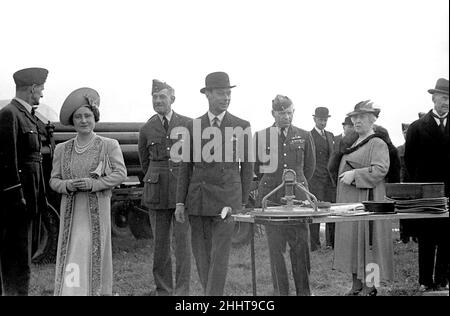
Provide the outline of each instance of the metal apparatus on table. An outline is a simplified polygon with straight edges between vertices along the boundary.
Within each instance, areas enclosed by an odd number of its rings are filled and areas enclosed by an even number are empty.
[[[285,197],[282,199],[286,201],[286,205],[284,207],[290,208],[294,208],[295,196],[295,188],[297,188],[304,192],[306,196],[308,201],[314,210],[314,211],[318,211],[318,201],[316,197],[305,188],[301,183],[297,182],[296,177],[296,172],[291,169],[284,169],[282,179],[282,183],[265,196],[263,197],[262,202],[262,213],[267,207],[267,202],[268,198],[281,189],[285,186]]]

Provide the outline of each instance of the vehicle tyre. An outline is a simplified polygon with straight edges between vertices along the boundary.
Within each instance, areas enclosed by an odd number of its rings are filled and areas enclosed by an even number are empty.
[[[59,226],[59,216],[56,210],[48,203],[48,208],[42,211],[40,218],[41,218],[40,223],[40,236],[39,241],[37,247],[33,252],[32,259],[32,263],[39,265],[47,264],[56,262],[56,257],[58,240]],[[38,220],[35,224],[39,225]]]
[[[130,208],[128,217],[129,225],[131,232],[136,239],[149,239],[153,238],[153,236],[150,222],[149,217],[147,210],[146,210],[141,207],[135,205]]]
[[[128,214],[127,203],[123,201],[114,201],[111,206],[111,232],[113,236],[118,237],[127,237],[131,235],[131,232],[129,227]]]

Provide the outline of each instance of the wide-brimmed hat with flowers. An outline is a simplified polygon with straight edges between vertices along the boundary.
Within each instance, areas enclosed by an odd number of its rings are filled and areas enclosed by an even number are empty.
[[[362,101],[355,105],[354,110],[346,115],[349,117],[360,114],[367,113],[373,113],[377,118],[381,110],[378,108],[374,108],[373,106],[373,102],[370,100],[365,100],[367,101]]]
[[[64,102],[60,111],[60,120],[61,124],[66,125],[71,125],[71,118],[74,112],[80,108],[84,106],[92,106],[99,107],[100,103],[100,97],[97,91],[91,88],[87,87],[83,87],[75,90],[68,95]]]

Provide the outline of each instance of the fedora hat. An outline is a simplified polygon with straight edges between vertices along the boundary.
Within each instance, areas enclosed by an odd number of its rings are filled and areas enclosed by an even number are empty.
[[[225,88],[233,88],[237,86],[235,85],[231,86],[230,83],[228,74],[224,72],[215,72],[207,75],[205,79],[205,87],[200,90],[201,93],[205,93],[205,91],[210,89]]]
[[[84,87],[75,90],[68,95],[64,102],[60,111],[60,120],[61,124],[66,125],[71,125],[71,118],[74,112],[80,108],[84,106],[93,106],[98,107],[100,103],[100,97],[97,91],[92,88]]]
[[[441,78],[437,80],[436,85],[434,89],[430,89],[427,91],[431,94],[438,93],[447,94],[448,96],[449,92],[449,80],[442,78]]]
[[[347,116],[344,121],[343,123],[342,121],[342,125],[349,125],[353,126],[354,125],[352,121],[351,122],[351,118]]]
[[[373,106],[373,102],[369,100],[365,100],[367,101],[362,101],[355,105],[354,110],[346,115],[349,117],[360,114],[367,113],[373,113],[377,118],[381,110],[378,108],[374,108]]]
[[[317,107],[315,110],[315,114],[313,116],[320,118],[326,118],[330,117],[328,108],[324,107]]]

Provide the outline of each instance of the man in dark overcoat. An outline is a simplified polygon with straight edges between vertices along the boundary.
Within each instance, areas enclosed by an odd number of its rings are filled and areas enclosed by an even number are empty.
[[[176,187],[180,162],[175,155],[171,155],[172,145],[178,141],[177,128],[186,126],[191,119],[172,111],[172,105],[175,100],[175,91],[170,85],[155,79],[152,88],[153,107],[156,113],[146,123],[140,130],[138,148],[142,169],[145,175],[142,202],[149,210],[150,220],[153,233],[154,245],[153,268],[153,274],[156,286],[156,295],[162,296],[171,295],[189,296],[191,264],[191,247],[189,227],[188,221],[181,223],[176,221],[174,215],[175,209]],[[171,235],[174,235],[176,268],[175,279],[175,287],[173,280],[171,254]],[[174,135],[170,134],[174,131]]]
[[[13,76],[16,86],[16,96],[9,104],[0,110],[0,228],[0,256],[2,295],[28,295],[30,275],[31,255],[31,223],[40,210],[47,206],[42,169],[41,141],[37,121],[34,112],[43,96],[44,85],[49,71],[42,68],[27,68],[15,72]]]
[[[239,213],[247,203],[253,177],[252,146],[252,137],[249,122],[232,115],[228,110],[231,97],[231,87],[228,75],[222,71],[208,74],[205,81],[207,85],[199,91],[205,94],[209,103],[209,111],[199,118],[194,120],[189,127],[190,141],[190,157],[182,162],[180,169],[178,183],[176,212],[177,220],[185,221],[185,211],[189,216],[192,234],[192,248],[204,294],[208,296],[223,296],[228,267],[228,263],[232,237],[235,225],[228,213]]]
[[[292,101],[287,96],[277,95],[272,102],[272,114],[276,122],[270,127],[255,134],[256,154],[255,173],[259,179],[258,199],[260,203],[262,198],[282,183],[282,177],[285,169],[293,169],[296,173],[297,181],[308,188],[308,183],[314,172],[316,160],[312,138],[310,133],[292,125],[292,120],[294,112]],[[274,295],[289,296],[289,288],[288,275],[284,255],[287,244],[289,244],[293,278],[297,295],[310,295],[309,275],[310,271],[309,236],[309,229],[308,224],[298,224],[294,225],[265,225],[268,242],[274,291]],[[284,187],[268,199],[268,206],[282,205],[281,198],[285,196]],[[297,200],[306,200],[306,195],[296,188],[295,193]]]
[[[328,163],[334,149],[334,135],[330,132],[325,130],[329,116],[330,117],[328,108],[324,107],[317,107],[313,116],[315,127],[310,131],[314,142],[316,159],[316,168],[309,184],[311,193],[315,195],[319,201],[330,202],[335,202],[336,198],[336,184],[335,180],[328,169]],[[319,249],[321,247],[320,240],[320,224],[310,224],[311,246],[312,251]],[[326,247],[334,247],[334,223],[326,223]]]
[[[421,118],[411,124],[407,131],[404,157],[406,166],[411,182],[443,182],[445,186],[445,196],[450,197],[450,169],[449,124],[448,120],[449,104],[449,80],[441,78],[437,82],[435,88],[427,90],[432,96],[434,108]],[[419,276],[420,290],[424,291],[435,288],[443,288],[448,290],[449,262],[449,240],[448,236],[449,226],[449,218],[445,219],[425,219],[415,224],[418,236],[419,252]]]

